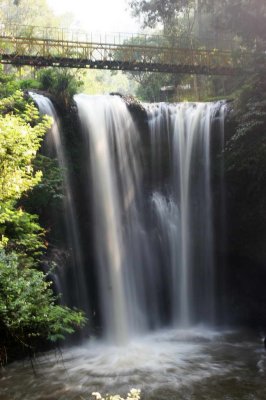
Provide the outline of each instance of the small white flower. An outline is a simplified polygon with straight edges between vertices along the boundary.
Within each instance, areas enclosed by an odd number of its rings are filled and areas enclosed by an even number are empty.
[[[141,391],[138,389],[132,388],[128,394],[127,395],[127,400],[129,400],[133,399],[138,400],[140,399],[140,395]]]
[[[93,392],[92,395],[96,397],[97,400],[98,400],[102,399],[101,394],[98,392]]]

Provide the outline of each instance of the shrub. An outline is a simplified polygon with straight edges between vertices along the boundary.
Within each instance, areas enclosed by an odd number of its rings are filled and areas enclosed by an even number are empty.
[[[53,293],[51,288],[52,282],[48,280],[48,276],[42,272],[32,268],[26,267],[21,267],[15,254],[6,254],[4,250],[0,250],[0,326],[1,338],[6,338],[6,343],[1,344],[8,345],[11,341],[23,346],[33,348],[35,338],[55,342],[59,340],[64,339],[66,335],[73,333],[76,328],[82,327],[85,323],[85,318],[83,313],[58,304],[58,299]]]

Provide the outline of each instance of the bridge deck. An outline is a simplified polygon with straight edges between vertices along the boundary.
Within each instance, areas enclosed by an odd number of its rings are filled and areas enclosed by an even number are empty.
[[[45,67],[49,66],[75,68],[88,68],[133,71],[142,71],[195,74],[230,75],[238,73],[247,65],[248,54],[245,53],[235,61],[232,50],[223,50],[202,48],[198,49],[193,46],[191,40],[181,44],[178,40],[174,43],[161,36],[154,41],[154,37],[146,35],[133,36],[126,39],[121,35],[108,39],[108,35],[98,40],[89,35],[84,38],[70,36],[66,31],[58,30],[48,31],[44,28],[28,27],[26,31],[19,27],[9,27],[1,26],[0,31],[0,62],[4,64],[23,65],[29,65],[37,67]]]

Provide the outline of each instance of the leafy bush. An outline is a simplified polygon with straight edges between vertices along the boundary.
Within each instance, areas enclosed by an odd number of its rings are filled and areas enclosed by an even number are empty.
[[[22,264],[33,265],[38,262],[38,258],[42,255],[45,248],[43,241],[44,231],[38,222],[38,216],[26,212],[21,208],[17,209],[12,201],[4,203],[0,201],[0,249],[6,248],[9,251],[15,251],[19,260],[20,260]]]
[[[28,79],[22,79],[19,83],[20,88],[21,90],[25,90],[30,89],[30,90],[35,89],[39,89],[40,87],[40,81],[39,83],[36,79],[30,78],[26,78]]]
[[[83,326],[85,322],[85,318],[82,312],[73,310],[57,304],[58,300],[54,295],[51,287],[52,283],[48,280],[48,276],[42,272],[28,267],[21,267],[15,254],[6,254],[4,250],[0,250],[0,326],[1,338],[5,337],[24,346],[32,347],[33,338],[40,338],[45,340],[56,341],[65,338],[66,335],[73,333],[75,328]]]
[[[68,107],[74,95],[78,92],[79,88],[83,85],[81,78],[80,73],[79,73],[64,69],[47,68],[42,70],[41,71],[38,76],[38,81],[39,79],[41,89],[47,91],[56,96],[57,100],[62,103],[64,107]]]

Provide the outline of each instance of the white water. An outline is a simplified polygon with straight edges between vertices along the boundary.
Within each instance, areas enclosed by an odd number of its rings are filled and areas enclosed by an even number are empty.
[[[152,256],[142,211],[143,207],[143,197],[141,193],[141,179],[139,133],[123,100],[115,96],[96,96],[76,95],[75,99],[83,126],[84,142],[89,156],[87,168],[88,181],[93,181],[89,189],[92,195],[94,220],[93,225],[93,235],[95,239],[95,256],[98,270],[99,288],[102,306],[102,314],[105,336],[121,344],[127,342],[129,337],[137,333],[147,330],[147,298],[150,299],[145,290],[146,275],[151,272],[152,262]],[[150,291],[154,283],[151,279]]]
[[[165,326],[187,328],[202,322],[213,325],[215,321],[215,269],[213,249],[213,211],[211,183],[211,162],[210,151],[212,127],[214,116],[219,117],[218,132],[223,131],[224,105],[220,103],[184,103],[172,105],[162,103],[153,105],[146,105],[148,116],[150,148],[144,148],[147,144],[136,127],[127,106],[119,96],[98,96],[76,95],[75,99],[83,131],[82,146],[85,162],[82,166],[85,198],[84,221],[88,220],[85,214],[93,215],[90,228],[92,235],[98,302],[100,306],[100,321],[105,338],[118,344],[126,344],[131,338]],[[67,225],[73,254],[74,277],[77,285],[73,289],[79,298],[78,306],[86,310],[90,308],[86,280],[90,279],[90,266],[87,262],[85,272],[83,259],[87,259],[85,252],[91,251],[92,243],[80,247],[80,235],[64,149],[56,112],[49,99],[39,95],[33,95],[42,112],[53,116],[56,121],[52,130],[58,158],[63,170],[66,189],[66,203]]]
[[[174,105],[161,104],[146,106],[150,131],[150,149],[146,148],[145,155],[150,157],[151,181],[144,184],[143,176],[147,171],[148,159],[144,160],[144,143],[123,100],[116,96],[96,96],[76,95],[75,99],[83,129],[84,151],[88,158],[86,168],[89,196],[92,200],[94,251],[98,277],[102,319],[105,336],[117,343],[126,343],[131,337],[165,325],[171,326],[188,327],[200,322],[215,323],[215,280],[213,252],[213,216],[211,186],[211,163],[210,152],[211,130],[214,116],[222,106],[222,118],[225,112],[221,103],[185,103]]]
[[[46,137],[46,143],[48,148],[44,149],[44,153],[53,154],[55,149],[55,154],[62,174],[64,185],[64,207],[67,238],[71,260],[71,286],[69,289],[68,280],[70,279],[66,279],[66,271],[64,271],[64,265],[62,266],[58,265],[57,272],[61,278],[56,280],[59,284],[59,290],[64,296],[63,300],[68,303],[69,294],[69,290],[74,292],[75,305],[81,308],[82,307],[85,312],[89,313],[89,305],[87,293],[87,289],[85,285],[83,267],[82,252],[80,248],[80,238],[75,206],[74,204],[71,181],[69,175],[67,158],[65,152],[65,146],[60,121],[58,115],[54,106],[50,99],[42,95],[31,92],[30,94],[32,98],[36,103],[39,109],[41,114],[52,117],[52,125],[48,137]]]
[[[188,103],[172,105],[162,103],[148,106],[151,141],[153,180],[156,186],[156,191],[152,198],[156,206],[154,211],[158,216],[161,229],[159,233],[163,238],[161,251],[163,255],[164,265],[171,264],[171,298],[173,313],[172,322],[184,326],[190,326],[199,320],[210,323],[214,323],[215,315],[215,303],[213,247],[213,220],[211,186],[211,166],[210,151],[211,129],[214,116],[221,106],[222,112],[220,118],[224,119],[224,108],[221,104],[201,103],[192,104]],[[163,180],[163,170],[170,171]],[[169,210],[175,208],[175,212]]]
[[[202,400],[262,400],[266,397],[265,382],[266,360],[265,352],[259,338],[250,336],[243,332],[236,334],[232,332],[224,333],[211,331],[201,326],[188,330],[166,330],[143,336],[128,343],[126,347],[117,346],[92,340],[83,346],[65,350],[62,356],[51,353],[37,359],[34,374],[29,363],[14,363],[6,368],[2,373],[0,379],[0,398],[4,400],[76,400],[92,398],[91,393],[95,391],[100,392],[103,396],[107,393],[124,395],[132,388],[139,388],[142,392],[141,398],[166,400],[170,398],[185,400],[197,399]]]
[[[171,300],[170,319],[174,325],[178,325],[178,320],[180,299],[180,294],[175,284],[178,282],[178,268],[177,263],[181,256],[180,239],[180,212],[177,205],[172,198],[167,198],[159,193],[155,192],[152,196],[152,200],[158,231],[160,235],[160,245],[163,250],[165,267],[165,272],[167,276],[167,283],[169,294]]]

